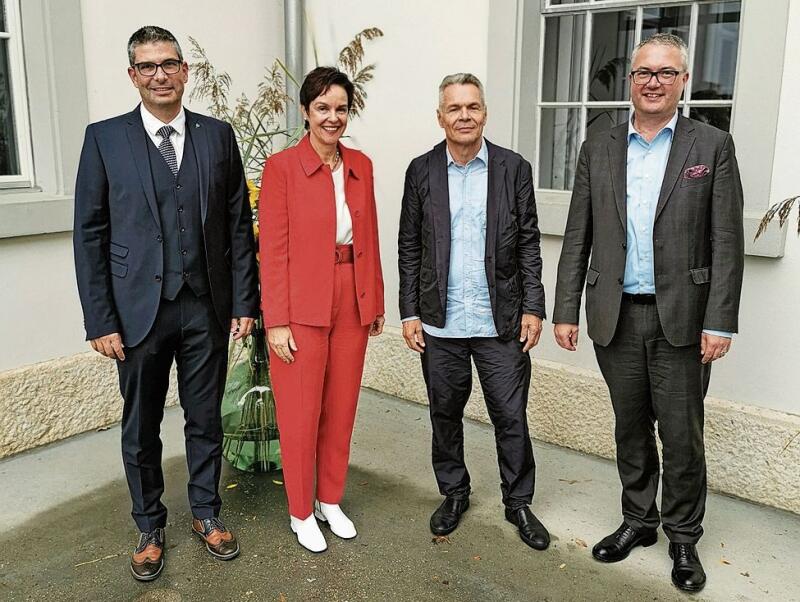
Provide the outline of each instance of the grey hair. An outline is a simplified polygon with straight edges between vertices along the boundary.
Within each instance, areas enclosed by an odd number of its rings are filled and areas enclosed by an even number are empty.
[[[688,47],[682,38],[673,34],[667,33],[657,33],[643,40],[637,45],[633,51],[630,64],[634,63],[639,50],[643,47],[651,44],[674,47],[679,49],[683,65],[682,66],[683,71],[688,72],[689,68]]]
[[[473,85],[478,88],[479,91],[481,104],[485,107],[485,99],[483,83],[474,75],[470,73],[456,73],[445,76],[439,86],[439,106],[442,107],[444,100],[444,90],[451,85],[459,85],[468,84]]]
[[[174,35],[169,31],[163,28],[151,25],[142,27],[132,34],[128,41],[128,52],[129,64],[133,67],[135,59],[135,48],[141,45],[159,42],[169,42],[173,44],[179,60],[183,63],[183,54],[180,46]]]

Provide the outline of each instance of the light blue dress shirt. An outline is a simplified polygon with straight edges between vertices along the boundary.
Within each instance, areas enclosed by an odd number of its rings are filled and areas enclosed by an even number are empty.
[[[446,338],[496,337],[497,333],[493,317],[484,260],[485,256],[488,188],[488,150],[484,140],[476,157],[464,166],[459,166],[446,149],[450,218],[450,260],[447,295],[446,322],[442,329],[423,323],[423,330],[430,335]]]
[[[677,112],[668,124],[649,142],[635,129],[632,115],[628,129],[627,172],[627,196],[626,200],[627,232],[626,262],[623,285],[623,292],[633,294],[655,294],[653,232],[656,209],[678,118]],[[731,333],[704,329],[704,332],[720,336],[732,337]]]

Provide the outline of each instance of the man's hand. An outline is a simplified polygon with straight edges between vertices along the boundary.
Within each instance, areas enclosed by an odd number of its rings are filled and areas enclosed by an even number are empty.
[[[419,353],[423,353],[425,345],[421,320],[417,319],[415,320],[409,320],[402,323],[403,335],[408,348]]]
[[[95,351],[111,359],[117,359],[124,362],[125,358],[123,347],[124,347],[120,333],[112,333],[95,339],[90,340],[90,344]]]
[[[283,361],[288,364],[293,363],[294,358],[291,352],[296,352],[298,349],[293,337],[290,327],[288,326],[280,326],[270,327],[267,332],[268,344],[275,354]]]
[[[245,338],[251,334],[254,325],[255,319],[248,317],[243,317],[241,318],[233,318],[231,321],[231,332],[234,340],[237,340]]]
[[[730,349],[732,341],[729,337],[718,336],[706,333],[702,333],[701,338],[701,348],[702,364],[707,364],[723,357]]]
[[[385,321],[385,317],[382,315],[378,315],[375,319],[371,325],[369,332],[369,336],[376,336],[380,335],[383,331]]]
[[[554,334],[557,344],[564,349],[570,351],[576,351],[578,342],[579,328],[577,324],[568,324],[563,323],[554,325]]]
[[[522,351],[526,353],[532,348],[538,344],[542,328],[542,319],[534,314],[523,314],[521,320],[521,329],[519,341],[525,343]]]

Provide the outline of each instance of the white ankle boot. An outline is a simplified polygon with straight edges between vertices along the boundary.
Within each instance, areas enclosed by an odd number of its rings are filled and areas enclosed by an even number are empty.
[[[343,512],[338,504],[328,504],[315,501],[315,507],[314,514],[317,519],[328,523],[331,530],[334,534],[343,539],[351,539],[357,536],[357,532],[353,523]]]
[[[327,550],[327,543],[318,525],[313,512],[309,517],[303,520],[290,515],[290,528],[296,534],[298,542],[309,551],[317,553]]]

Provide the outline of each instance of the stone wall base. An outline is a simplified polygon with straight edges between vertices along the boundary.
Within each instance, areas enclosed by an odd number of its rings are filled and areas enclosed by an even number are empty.
[[[92,351],[11,370],[0,373],[0,458],[84,432],[105,427],[120,421],[122,412],[122,399],[120,394],[116,366],[114,362]],[[167,405],[177,404],[177,390],[174,368]]]
[[[705,405],[705,433],[709,486],[717,491],[800,514],[800,416],[793,415],[719,399],[707,398]],[[616,456],[613,436],[614,420],[607,389],[599,373],[574,368],[548,361],[534,360],[528,415],[532,436],[538,440],[611,459]],[[428,404],[418,356],[407,349],[398,329],[388,328],[384,335],[370,341],[364,379],[364,386],[410,401]],[[465,411],[468,417],[489,423],[489,419],[476,373],[474,374],[472,395]]]

